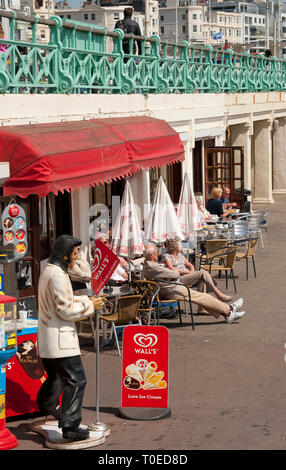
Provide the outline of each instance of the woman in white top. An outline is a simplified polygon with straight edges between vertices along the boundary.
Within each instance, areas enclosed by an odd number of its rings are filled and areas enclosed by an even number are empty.
[[[226,302],[232,300],[232,296],[225,296],[215,285],[213,280],[211,276],[208,272],[203,269],[196,271],[194,267],[184,256],[181,251],[181,241],[177,238],[175,239],[170,239],[166,241],[167,253],[164,257],[165,264],[169,269],[178,271],[181,277],[181,281],[185,284],[189,286],[197,286],[199,291],[203,293],[205,286],[207,291],[212,291],[216,296],[220,300]]]

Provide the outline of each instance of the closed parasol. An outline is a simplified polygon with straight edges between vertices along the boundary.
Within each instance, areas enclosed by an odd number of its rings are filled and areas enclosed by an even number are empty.
[[[173,239],[178,236],[182,240],[184,237],[180,228],[174,207],[164,181],[161,176],[158,181],[153,203],[149,215],[147,225],[145,231],[145,239],[157,243],[162,243],[166,241],[166,239]]]
[[[112,251],[118,256],[131,259],[143,253],[143,244],[141,236],[140,226],[130,184],[127,180],[119,212],[116,222],[112,242]]]
[[[184,240],[192,241],[196,242],[196,235],[198,230],[202,229],[202,226],[199,213],[190,180],[189,174],[185,173],[180,195],[179,202],[177,209],[177,216]]]

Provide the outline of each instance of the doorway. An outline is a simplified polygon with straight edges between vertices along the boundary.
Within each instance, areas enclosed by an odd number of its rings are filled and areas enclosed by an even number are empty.
[[[205,148],[204,153],[205,188],[205,196],[206,202],[211,196],[211,191],[213,187],[221,187],[226,184],[230,189],[232,201],[237,203],[241,210],[244,210],[244,152],[243,147],[237,147],[221,147]]]

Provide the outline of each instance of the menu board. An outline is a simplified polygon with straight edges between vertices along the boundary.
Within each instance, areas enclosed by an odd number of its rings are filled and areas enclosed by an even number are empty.
[[[2,214],[3,245],[13,244],[15,247],[15,254],[17,258],[21,258],[26,254],[27,250],[27,238],[26,217],[24,209],[19,205],[13,202],[5,208]]]

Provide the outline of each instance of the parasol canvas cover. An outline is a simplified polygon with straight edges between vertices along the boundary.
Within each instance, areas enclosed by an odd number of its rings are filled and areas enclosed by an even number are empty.
[[[141,232],[137,214],[130,183],[127,180],[118,216],[116,221],[112,244],[112,251],[118,256],[129,258],[133,258],[137,255],[141,255],[143,252],[143,244],[141,236]]]
[[[154,200],[150,212],[145,233],[145,239],[157,243],[162,243],[166,241],[166,239],[174,239],[177,235],[181,240],[184,238],[180,228],[174,207],[162,177],[159,178],[157,185]]]
[[[185,173],[180,195],[179,202],[177,209],[177,216],[181,230],[185,240],[196,240],[196,231],[202,229],[202,226],[199,213],[188,173]]]

